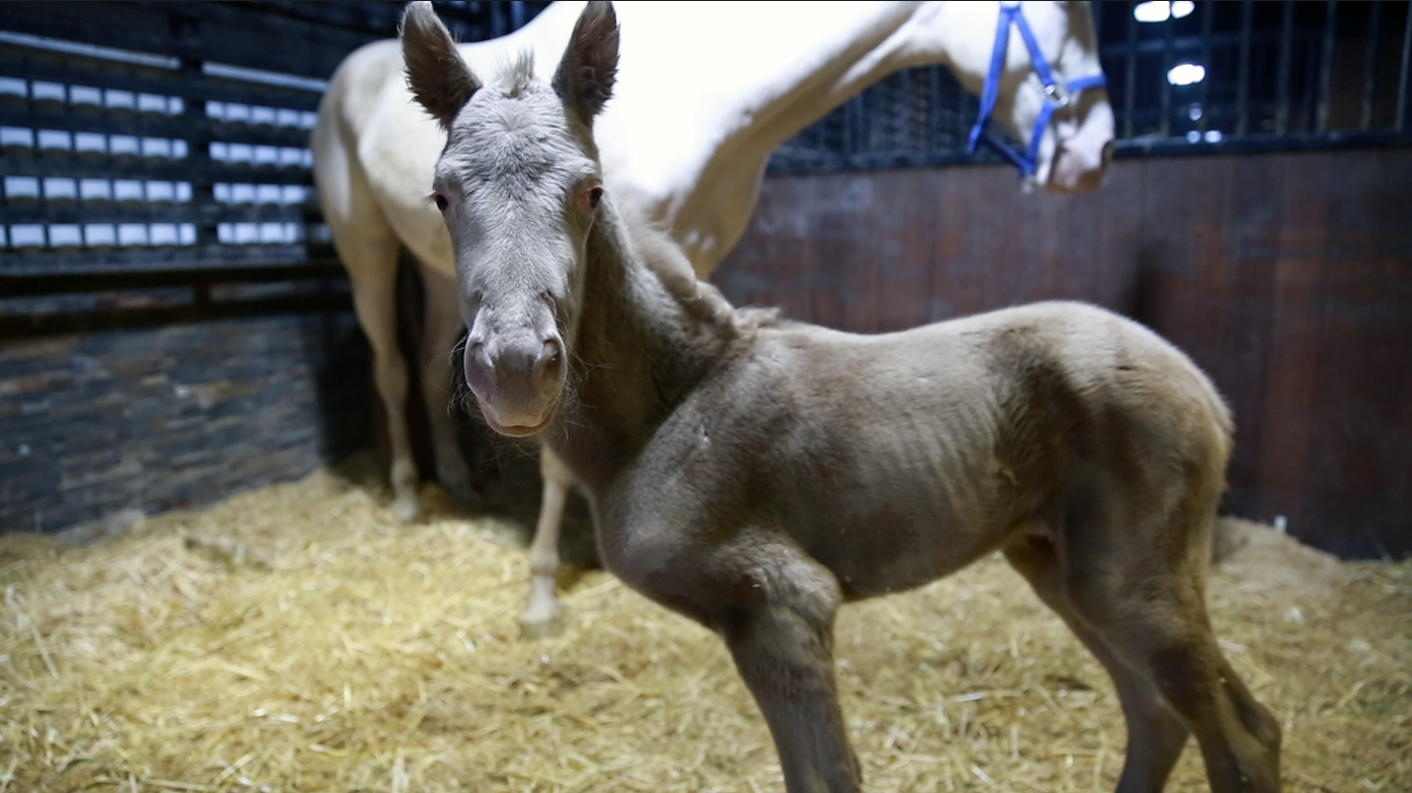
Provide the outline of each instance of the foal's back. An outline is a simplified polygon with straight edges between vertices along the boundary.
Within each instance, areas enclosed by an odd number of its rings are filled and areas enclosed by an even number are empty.
[[[1195,497],[1213,517],[1230,445],[1230,415],[1210,382],[1182,353],[1140,325],[1096,307],[1051,301],[893,333],[863,337],[795,323],[760,330],[741,359],[706,386],[701,415],[732,441],[752,448],[751,502],[765,489],[786,530],[815,558],[833,571],[852,595],[868,595],[916,586],[953,571],[1026,532],[1058,532],[1093,500],[1106,500],[1130,515]],[[723,465],[739,465],[735,455],[722,455]]]

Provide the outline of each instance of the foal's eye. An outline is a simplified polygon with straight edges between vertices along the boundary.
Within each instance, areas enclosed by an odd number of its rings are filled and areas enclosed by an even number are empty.
[[[444,212],[447,210],[448,204],[448,199],[442,194],[436,193],[433,198],[436,205],[439,211]]]
[[[590,206],[594,208],[598,208],[603,192],[603,188],[599,186],[594,186],[588,193],[588,201]]]

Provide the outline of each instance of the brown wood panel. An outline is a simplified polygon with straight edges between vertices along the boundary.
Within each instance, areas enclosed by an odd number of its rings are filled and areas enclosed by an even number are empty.
[[[1313,400],[1321,348],[1322,313],[1319,308],[1328,253],[1329,185],[1330,156],[1302,157],[1281,172],[1279,250],[1274,273],[1270,362],[1263,413],[1264,420],[1281,431],[1265,433],[1260,449],[1261,512],[1266,515],[1301,515],[1306,495],[1305,485],[1312,433]],[[1296,532],[1308,531],[1301,521],[1294,523]]]
[[[1302,484],[1307,504],[1305,521],[1313,526],[1339,525],[1341,539],[1353,546],[1371,544],[1376,552],[1388,552],[1389,541],[1376,523],[1329,507],[1345,499],[1403,504],[1404,515],[1412,501],[1408,492],[1412,463],[1406,450],[1412,447],[1412,370],[1408,366],[1406,350],[1412,340],[1412,273],[1405,250],[1401,257],[1388,255],[1381,244],[1385,229],[1398,236],[1407,229],[1407,195],[1412,169],[1346,153],[1331,157],[1326,267],[1318,304],[1322,323],[1319,366],[1313,387],[1308,457]]]
[[[1349,556],[1412,554],[1412,379],[1412,149],[1130,160],[1118,161],[1099,192],[1081,196],[1024,195],[1006,167],[970,167],[768,179],[752,226],[714,279],[732,299],[755,302],[774,294],[793,317],[860,332],[892,329],[1044,298],[1082,298],[1135,316],[1181,346],[1208,372],[1234,409],[1238,425],[1228,509],[1263,521],[1286,515],[1292,532],[1312,544]]]
[[[1224,307],[1223,345],[1212,375],[1232,408],[1236,421],[1236,447],[1228,474],[1232,482],[1258,481],[1261,445],[1265,427],[1263,408],[1265,402],[1273,303],[1272,294],[1279,233],[1278,212],[1279,160],[1273,157],[1246,157],[1225,162],[1229,216],[1222,226],[1223,251],[1220,256],[1221,286],[1213,295]],[[1256,489],[1236,487],[1228,496],[1229,508],[1247,516],[1262,516]]]
[[[930,268],[928,259],[933,249],[938,182],[919,170],[899,171],[896,188],[881,190],[877,195],[877,215],[874,219],[874,232],[880,245],[872,257],[873,269],[872,293],[878,302],[874,320],[874,332],[884,332],[903,329],[928,322],[930,317]],[[909,244],[909,232],[916,228],[917,244]]]
[[[977,169],[956,169],[949,174],[950,178],[933,180],[943,185],[943,197],[939,204],[939,214],[932,220],[935,256],[926,259],[931,271],[931,319],[935,321],[974,312],[984,305],[984,268],[971,251],[971,246],[988,243],[1000,236],[988,228],[967,233],[955,222],[955,218],[969,214],[968,203],[974,201],[999,201],[999,195],[983,195],[984,190],[998,187],[996,180],[979,178],[985,174]],[[982,220],[995,217],[993,212]]]

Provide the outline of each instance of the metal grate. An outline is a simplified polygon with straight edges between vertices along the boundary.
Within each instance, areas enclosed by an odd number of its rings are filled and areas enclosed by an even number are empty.
[[[7,3],[0,27],[0,277],[224,268],[323,265],[332,263],[326,228],[320,223],[310,173],[309,133],[326,79],[349,52],[367,42],[394,36],[403,3],[43,3]],[[439,3],[438,12],[462,41],[503,35],[524,24],[546,3]]]
[[[1093,2],[1102,60],[1116,117],[1118,156],[1359,146],[1412,144],[1409,114],[1409,66],[1412,62],[1412,21],[1408,2],[1206,2]],[[974,120],[977,103],[945,70],[929,66],[895,75],[852,99],[780,147],[770,161],[769,173],[799,173],[1001,160],[985,148],[974,157],[964,154],[966,125]]]

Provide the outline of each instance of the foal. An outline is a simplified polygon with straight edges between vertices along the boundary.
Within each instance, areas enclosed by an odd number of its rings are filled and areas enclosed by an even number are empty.
[[[591,124],[612,92],[618,36],[612,5],[594,2],[580,18],[550,87],[535,79],[527,56],[484,86],[463,62],[427,3],[409,6],[402,31],[410,84],[417,98],[450,132],[435,173],[434,196],[451,234],[466,324],[465,377],[489,425],[502,434],[543,439],[589,494],[605,565],[637,591],[706,625],[722,637],[771,728],[790,793],[858,791],[861,772],[846,735],[833,672],[833,620],[841,602],[914,588],[999,549],[1107,668],[1116,685],[1130,733],[1119,791],[1158,791],[1193,732],[1216,793],[1278,790],[1279,727],[1224,661],[1204,611],[1204,566],[1232,439],[1229,413],[1205,376],[1182,354],[1142,327],[1105,311],[1075,303],[1036,304],[882,336],[856,336],[733,309],[709,287],[698,285],[680,252],[627,222],[603,184]]]

